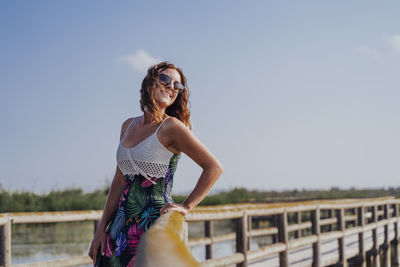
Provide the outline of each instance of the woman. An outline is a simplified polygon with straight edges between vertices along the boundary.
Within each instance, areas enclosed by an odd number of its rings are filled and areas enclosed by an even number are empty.
[[[160,215],[173,211],[181,212],[184,216],[204,198],[223,171],[219,162],[191,132],[190,113],[188,107],[188,99],[189,93],[186,84],[186,79],[181,69],[167,62],[163,62],[149,68],[147,74],[142,83],[140,105],[143,112],[142,116],[129,119],[122,124],[120,142],[117,152],[117,166],[115,175],[110,188],[103,213],[89,251],[89,255],[95,264],[101,258],[101,266],[135,266],[136,252],[140,239],[143,234]],[[200,166],[203,170],[194,189],[181,204],[174,203],[171,198],[171,189],[176,166],[182,152],[186,154]],[[100,251],[102,256],[98,258]]]

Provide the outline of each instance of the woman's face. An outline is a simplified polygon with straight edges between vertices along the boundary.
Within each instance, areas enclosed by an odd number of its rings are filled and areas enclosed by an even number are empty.
[[[163,109],[168,107],[173,104],[178,95],[178,91],[174,89],[174,85],[175,81],[181,83],[181,78],[179,72],[175,69],[165,69],[158,74],[163,74],[168,75],[171,79],[170,83],[166,85],[161,84],[157,77],[157,85],[155,89],[154,95],[154,99],[157,103],[159,107]]]

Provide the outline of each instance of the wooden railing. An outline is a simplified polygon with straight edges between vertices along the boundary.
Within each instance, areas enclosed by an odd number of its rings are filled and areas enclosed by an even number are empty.
[[[94,229],[96,229],[97,223],[101,216],[102,211],[65,211],[63,212],[32,212],[10,213],[6,213],[0,214],[0,266],[8,267],[11,266],[11,224],[49,223],[60,222],[94,221]],[[44,266],[42,267],[51,266],[69,266],[91,264],[92,260],[87,256],[76,256],[68,258],[28,264],[12,265],[13,266]]]
[[[212,266],[223,266],[235,264],[240,267],[254,264],[258,262],[262,266],[322,266],[335,265],[346,266],[350,263],[355,264],[362,264],[368,261],[374,266],[380,266],[380,262],[385,266],[390,266],[391,262],[389,250],[390,244],[394,245],[394,260],[392,264],[396,266],[399,264],[399,206],[400,200],[392,198],[377,198],[373,199],[356,199],[315,201],[269,204],[245,204],[210,207],[200,207],[186,217],[187,222],[200,221],[204,222],[205,237],[189,240],[189,246],[206,245],[206,259],[205,264]],[[230,240],[236,242],[236,254],[218,259],[212,259],[212,246],[217,243]],[[221,235],[213,235],[213,222],[219,220],[232,220],[236,222],[236,228],[234,232]],[[269,237],[271,243],[258,249],[250,249],[251,239],[260,236]],[[321,248],[330,243],[338,245],[328,253],[321,254]],[[356,245],[351,246],[345,241],[355,236],[357,240]],[[311,257],[304,256],[304,249],[309,246]],[[268,227],[255,227],[261,221]],[[371,233],[372,238],[366,238],[365,233]],[[383,233],[379,235],[378,229],[383,228]],[[271,261],[262,261],[269,258]],[[380,259],[381,254],[384,258]]]
[[[163,215],[145,235],[143,240],[151,240],[152,245],[164,244],[169,235],[180,249],[174,250],[177,258],[185,256],[192,267],[197,264],[185,246],[206,246],[204,266],[225,266],[230,265],[245,266],[249,265],[274,266],[326,266],[336,264],[345,266],[349,263],[364,263],[368,261],[374,266],[379,266],[381,262],[386,266],[399,265],[399,199],[389,198],[378,198],[374,199],[359,199],[324,201],[315,201],[269,204],[245,204],[203,207],[199,207],[187,215],[185,219],[187,223],[198,222],[204,223],[204,237],[185,240],[183,233],[184,225],[182,215],[175,213]],[[98,221],[102,211],[81,211],[77,212],[10,213],[0,215],[0,266],[11,266],[11,224],[20,223],[36,223],[82,221],[87,220]],[[91,259],[86,256],[30,264],[29,266],[61,266],[91,264]],[[213,259],[213,248],[218,242],[235,241],[235,252],[231,255]],[[219,234],[214,233],[214,225],[220,220],[234,221],[235,228],[231,233]],[[252,238],[262,238],[269,241],[264,246],[253,248],[251,244]],[[145,262],[150,262],[157,253],[141,253],[147,257]],[[145,246],[146,241],[140,243],[142,252],[144,246],[151,251],[155,251],[149,246]],[[390,244],[394,249],[392,263],[389,250]],[[164,261],[162,267],[168,267],[168,262]]]

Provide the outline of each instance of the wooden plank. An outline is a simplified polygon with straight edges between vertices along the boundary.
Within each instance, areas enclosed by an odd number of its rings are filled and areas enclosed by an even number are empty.
[[[391,206],[389,209],[389,218],[392,217],[394,217],[394,210]],[[393,205],[389,203],[388,203],[389,206]]]
[[[299,212],[310,211],[316,209],[317,205],[318,205],[317,203],[313,203],[313,204],[304,205],[294,206],[289,206],[285,209],[287,213],[294,212]]]
[[[205,237],[207,237],[212,238],[213,234],[213,228],[212,221],[207,220],[204,225],[205,227]],[[212,243],[205,245],[205,254],[206,252],[205,258],[207,259],[211,259],[212,257]]]
[[[372,265],[374,267],[379,267],[380,265],[379,248],[378,239],[377,228],[373,228],[372,231],[373,244],[372,251],[373,256]],[[378,210],[376,209],[378,208],[376,204],[374,207],[373,205],[372,216],[372,221],[377,225],[378,216],[377,215]]]
[[[284,251],[288,248],[287,247],[284,243],[276,243],[274,244],[268,245],[263,247],[256,250],[252,250],[248,252],[248,261],[252,261],[266,258],[267,257],[272,255],[276,255],[276,254]]]
[[[0,226],[5,225],[8,221],[8,219],[4,217],[0,217]]]
[[[314,209],[315,205],[320,205],[320,209],[329,209],[325,207],[331,206],[335,209],[342,208],[354,208],[359,207],[362,203],[366,207],[371,207],[375,205],[380,205],[388,203],[400,203],[400,199],[396,199],[393,197],[382,197],[380,198],[358,199],[347,199],[325,200],[319,200],[305,201],[282,203],[270,203],[266,204],[258,203],[251,203],[233,204],[227,205],[205,206],[196,207],[192,212],[197,213],[210,212],[208,211],[217,212],[223,212],[230,211],[245,210],[249,211],[262,209],[273,210],[281,210],[276,213],[281,213],[283,208],[290,209],[286,211],[292,212],[292,209],[304,209],[309,210]]]
[[[328,218],[322,219],[320,220],[320,224],[321,226],[335,224],[337,223],[337,218],[335,217],[331,217],[333,218]]]
[[[400,246],[399,237],[400,239],[399,230],[399,223],[400,222],[396,221],[394,223],[394,229],[395,235],[394,233],[394,238],[392,241],[394,250],[393,253],[393,263],[392,261],[393,266],[399,266],[400,264]],[[398,204],[396,203],[397,204],[392,204],[393,206],[393,217],[398,218],[399,214]]]
[[[390,202],[400,202],[392,197],[386,197],[382,198],[362,199],[352,199],[330,200],[305,201],[299,202],[286,203],[254,204],[255,203],[247,204],[243,204],[221,205],[209,207],[198,207],[188,214],[187,217],[190,221],[193,215],[216,213],[236,212],[242,210],[247,210],[249,216],[257,215],[260,210],[261,212],[260,214],[268,214],[273,215],[282,212],[286,208],[287,212],[294,212],[302,210],[310,210],[315,209],[315,205],[320,205],[322,209],[337,209],[342,207],[345,208],[355,208],[361,206],[361,202],[362,203],[368,206],[371,206],[377,203],[382,204]]]
[[[385,225],[389,223],[389,224],[392,223],[393,223],[397,220],[399,219],[397,218],[389,218],[391,219],[387,219],[380,221],[379,221],[376,223],[378,227],[384,226]]]
[[[0,266],[9,267],[11,266],[11,222],[10,220],[6,220],[6,222],[1,225],[0,228],[0,249],[1,253],[0,254]]]
[[[238,264],[244,261],[245,259],[244,255],[241,253],[235,253],[235,254],[228,256],[212,259],[207,260],[204,262],[202,262],[202,266],[205,267],[212,267],[227,266],[235,264]]]
[[[319,239],[317,235],[309,235],[311,236],[302,237],[298,239],[295,239],[288,241],[288,249],[290,250],[305,246],[306,245],[310,245],[316,242],[318,242]]]
[[[288,244],[287,219],[287,213],[286,211],[281,214],[277,215],[278,220],[278,239],[280,243],[284,243],[286,246],[286,250],[279,253],[279,257],[280,267],[287,267],[289,266],[288,255],[288,248],[287,250]]]
[[[73,266],[84,265],[88,265],[93,263],[92,259],[88,256],[75,256],[70,258],[54,260],[38,262],[35,263],[21,264],[12,265],[12,267],[58,267]]]
[[[302,223],[302,213],[303,212],[300,211],[296,212],[295,223],[299,225],[300,224]],[[300,237],[301,237],[302,233],[302,231],[301,230],[297,230],[294,234],[294,235],[296,239]]]
[[[269,228],[264,228],[251,230],[248,234],[248,236],[252,237],[268,235],[273,235],[278,233],[278,228],[276,227],[271,227]]]
[[[188,243],[190,247],[202,245],[205,245],[214,243],[212,239],[210,238],[193,238],[188,240]],[[232,235],[232,239],[230,240],[235,240],[235,238],[236,234],[234,233],[230,235]]]
[[[344,236],[344,231],[334,231],[332,232],[324,233],[320,234],[320,238],[319,239],[320,241],[324,241],[336,239],[343,238]]]
[[[333,222],[329,223],[328,230],[330,232],[331,232],[333,228],[332,225],[332,224],[336,224],[337,222],[337,218],[335,217],[333,217],[333,210],[331,209],[329,209],[328,212],[329,219],[327,220],[333,220]],[[322,220],[320,220],[320,225],[326,225],[322,223],[325,223],[326,221],[325,222]]]
[[[358,218],[357,215],[346,215],[344,218],[346,222],[349,221],[357,221]]]
[[[390,245],[389,238],[389,224],[387,223],[384,226],[384,242],[382,246],[383,252],[383,266],[388,267],[392,266],[391,265]],[[387,222],[389,218],[390,218],[390,208],[389,204],[385,204],[383,208],[384,212],[384,220],[385,218]]]
[[[375,229],[378,227],[378,224],[373,222],[370,223],[364,226],[364,231],[367,231]]]
[[[229,234],[225,234],[216,236],[200,238],[189,239],[188,243],[190,247],[191,246],[194,246],[211,244],[216,243],[227,241],[231,241],[236,239],[236,233],[227,233]]]
[[[338,239],[339,259],[339,264],[344,267],[347,267],[346,248],[345,243],[344,236]],[[344,208],[341,208],[338,213],[338,229],[344,232],[346,230],[345,219],[345,213]]]
[[[244,261],[237,264],[237,267],[247,267],[247,252],[248,250],[247,243],[248,245],[247,234],[248,225],[247,227],[248,220],[246,210],[243,214],[243,217],[237,220],[236,235],[236,252],[244,255]]]
[[[251,210],[248,211],[248,216],[254,216],[252,217],[258,216],[262,216],[275,215],[283,212],[284,210],[284,208],[282,207],[280,208],[274,208],[270,209],[266,208]]]
[[[385,211],[383,210],[377,210],[376,213],[377,217],[384,216],[385,215]]]
[[[363,227],[352,227],[354,228],[347,229],[343,232],[345,232],[345,235],[349,235],[356,234],[360,233],[364,231]]]
[[[310,221],[306,222],[305,222],[298,224],[296,224],[288,225],[287,230],[289,232],[297,231],[300,230],[307,229],[312,227],[312,222]]]
[[[320,210],[317,206],[316,210],[311,212],[311,219],[312,225],[311,230],[313,235],[317,237],[317,241],[312,242],[313,252],[313,261],[312,266],[314,267],[318,267],[321,265],[320,244],[319,240],[320,230]]]
[[[365,240],[364,235],[365,215],[365,209],[363,205],[357,209],[357,217],[358,215],[357,223],[358,227],[359,227],[364,231],[362,231],[358,234],[359,256],[361,258],[362,262],[361,266],[364,267],[366,267],[366,259]]]
[[[400,203],[400,201],[395,199],[392,197],[386,197],[382,198],[362,199],[321,200],[315,201],[307,201],[288,203],[253,204],[242,204],[222,205],[210,207],[198,207],[185,216],[187,221],[204,221],[204,217],[211,220],[218,220],[233,219],[241,217],[243,210],[247,210],[249,216],[275,215],[281,213],[285,210],[289,212],[307,211],[315,209],[318,204],[321,209],[338,209],[343,208],[347,209],[361,207],[362,203],[366,207],[370,207],[374,205],[383,205],[387,203]]]
[[[186,215],[185,220],[188,222],[204,221],[205,217],[206,219],[215,221],[218,220],[229,220],[241,218],[243,214],[243,211],[237,210],[239,211],[219,212],[202,212],[197,213],[193,212]]]
[[[85,221],[96,220],[100,220],[103,211],[87,210],[89,211],[66,211],[58,212],[60,211],[54,212],[32,212],[10,213],[5,213],[6,217],[10,219],[13,224],[30,223],[43,223],[62,222]]]

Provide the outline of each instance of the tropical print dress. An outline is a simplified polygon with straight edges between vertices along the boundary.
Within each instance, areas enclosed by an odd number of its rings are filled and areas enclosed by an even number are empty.
[[[121,140],[117,153],[117,161],[118,165],[125,177],[125,185],[112,219],[107,228],[107,238],[105,255],[101,257],[101,262],[98,266],[117,267],[131,267],[135,266],[136,254],[141,237],[150,227],[160,215],[159,210],[166,203],[173,202],[171,195],[174,173],[181,154],[174,154],[166,149],[158,140],[157,133],[160,125],[154,134],[143,141],[133,148],[125,148],[122,144],[126,134]]]

